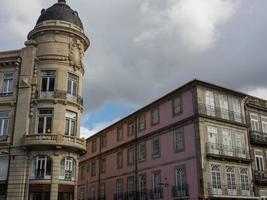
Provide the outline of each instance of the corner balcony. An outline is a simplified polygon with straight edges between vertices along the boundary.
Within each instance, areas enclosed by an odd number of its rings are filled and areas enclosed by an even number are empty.
[[[258,170],[254,171],[254,175],[255,181],[257,185],[266,186],[267,186],[267,171],[256,171]]]
[[[223,109],[219,107],[211,106],[210,106],[206,104],[198,104],[198,112],[199,114],[215,118],[225,120],[229,122],[232,122],[241,124],[245,124],[245,119],[242,113],[235,112],[227,109]]]
[[[213,143],[207,143],[206,146],[206,153],[208,158],[212,158],[220,160],[228,160],[241,162],[240,161],[246,162],[250,162],[251,161],[249,153],[249,151],[245,148],[238,147],[234,146],[230,146],[221,144]]]
[[[236,184],[232,185],[214,184],[209,183],[208,186],[208,192],[210,197],[216,198],[231,199],[229,198],[238,199],[258,199],[253,196],[253,189],[252,185],[248,184],[244,184],[238,185]]]
[[[251,144],[262,145],[267,145],[267,133],[265,133],[257,131],[250,131],[250,142]]]
[[[86,141],[83,139],[75,137],[63,135],[51,134],[33,134],[31,135],[25,135],[24,146],[34,148],[32,147],[38,148],[42,146],[53,146],[60,149],[61,148],[66,148],[79,153],[82,154],[86,152]]]

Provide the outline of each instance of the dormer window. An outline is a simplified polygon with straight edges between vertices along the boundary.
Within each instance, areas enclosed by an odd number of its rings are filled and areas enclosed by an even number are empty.
[[[41,86],[41,96],[44,97],[48,97],[52,98],[54,93],[55,83],[56,75],[56,71],[54,70],[45,70],[41,72],[41,77],[42,81]]]

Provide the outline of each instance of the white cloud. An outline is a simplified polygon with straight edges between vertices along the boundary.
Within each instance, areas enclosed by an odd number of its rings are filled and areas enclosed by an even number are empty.
[[[113,120],[108,122],[104,122],[96,123],[91,126],[94,128],[90,129],[89,129],[83,126],[81,126],[80,133],[80,137],[87,138],[97,133],[107,127],[116,122],[120,120],[120,118],[117,118]]]
[[[249,94],[253,96],[267,100],[267,88],[259,87],[261,88],[258,88],[248,91],[248,95]]]

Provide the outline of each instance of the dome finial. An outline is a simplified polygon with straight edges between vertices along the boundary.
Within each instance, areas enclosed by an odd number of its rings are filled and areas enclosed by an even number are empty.
[[[65,3],[66,5],[66,0],[58,0],[58,3]]]

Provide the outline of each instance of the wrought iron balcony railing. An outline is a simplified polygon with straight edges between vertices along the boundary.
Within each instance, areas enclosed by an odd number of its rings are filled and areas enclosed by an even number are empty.
[[[9,97],[13,95],[13,92],[7,92],[3,93],[0,93],[0,97]]]
[[[242,113],[236,112],[218,107],[212,106],[205,104],[198,104],[198,113],[200,114],[207,115],[213,117],[220,118],[225,120],[241,123],[245,123],[244,115],[243,117]]]
[[[245,148],[234,146],[225,145],[216,143],[208,143],[207,142],[206,147],[207,156],[220,158],[225,159],[225,158],[232,159],[236,159],[246,161],[250,161],[250,158],[249,151]]]
[[[149,195],[150,199],[163,199],[163,188],[161,187],[156,187],[158,188],[153,188],[153,189],[149,191]]]
[[[267,145],[267,133],[260,132],[258,131],[252,131],[254,130],[250,131],[250,141],[252,144]]]
[[[172,197],[177,198],[189,197],[189,185],[187,184],[183,185],[177,186],[172,186]]]
[[[256,184],[266,186],[267,184],[267,171],[262,171],[256,170],[255,172],[254,170],[254,175]]]
[[[213,184],[209,183],[208,186],[209,195],[212,196],[249,196],[253,194],[253,189],[252,185],[248,183],[240,184],[241,185],[233,184],[229,185],[219,184]]]
[[[140,200],[147,200],[148,198],[148,194],[147,190],[141,190],[137,192],[137,199]]]
[[[48,173],[44,170],[46,169],[37,169],[36,171],[35,169],[34,179],[43,180],[47,179],[51,179],[51,173]]]

